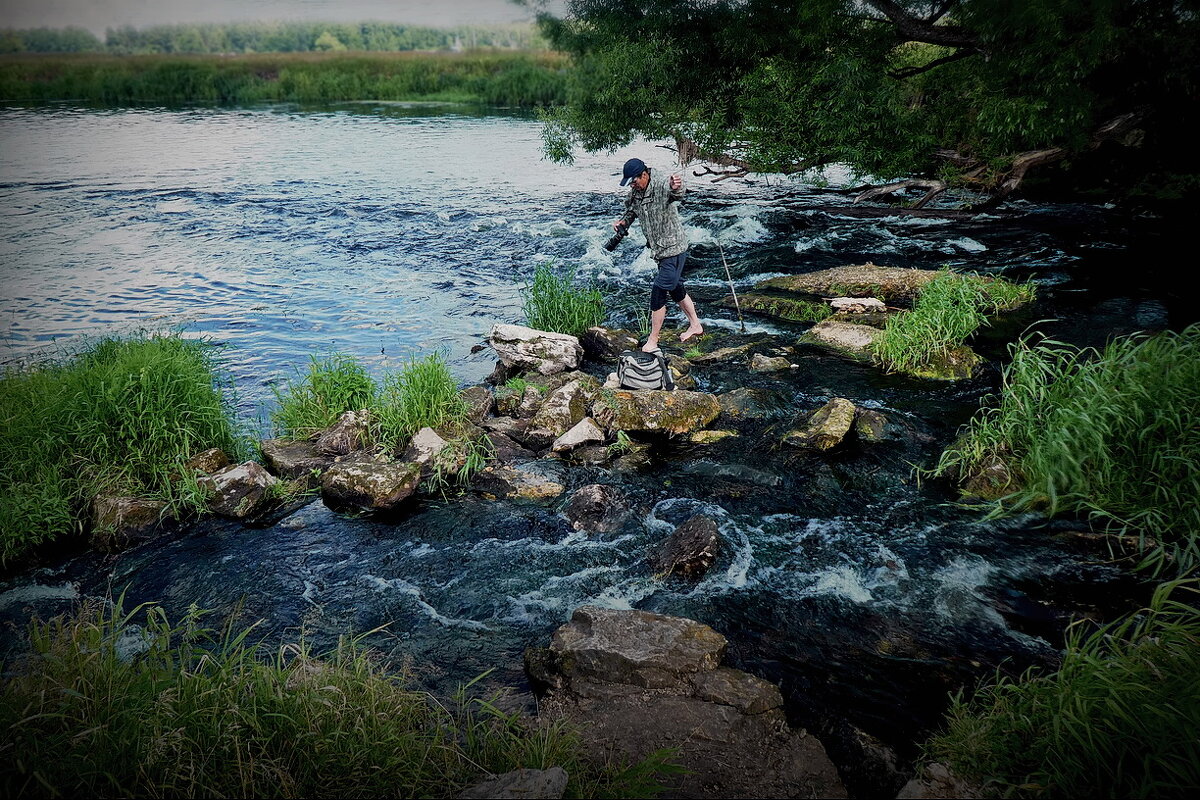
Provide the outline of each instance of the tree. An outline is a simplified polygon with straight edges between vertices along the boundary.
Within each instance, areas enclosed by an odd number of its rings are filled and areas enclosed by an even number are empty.
[[[1200,0],[615,0],[568,0],[565,17],[539,13],[541,29],[554,46],[574,56],[568,105],[545,115],[545,150],[552,159],[569,160],[574,149],[612,150],[639,136],[675,139],[683,164],[698,157],[715,164],[716,179],[763,171],[795,173],[839,162],[879,184],[859,197],[876,196],[915,186],[927,189],[922,205],[952,185],[985,192],[994,204],[1021,186],[1031,172],[1052,165],[1104,165],[1109,179],[1130,186],[1171,179],[1196,187],[1200,164],[1194,143],[1200,89]]]

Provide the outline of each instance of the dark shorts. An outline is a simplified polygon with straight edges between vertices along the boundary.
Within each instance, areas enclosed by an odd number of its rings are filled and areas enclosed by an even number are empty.
[[[684,251],[680,254],[662,259],[658,261],[658,271],[653,282],[653,286],[669,291],[676,289],[682,282],[682,275],[688,252]]]

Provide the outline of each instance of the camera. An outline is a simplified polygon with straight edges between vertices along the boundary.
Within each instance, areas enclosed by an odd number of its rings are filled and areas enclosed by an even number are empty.
[[[604,249],[611,252],[616,249],[627,235],[629,231],[629,225],[625,224],[617,225],[616,231],[612,237],[603,245]]]

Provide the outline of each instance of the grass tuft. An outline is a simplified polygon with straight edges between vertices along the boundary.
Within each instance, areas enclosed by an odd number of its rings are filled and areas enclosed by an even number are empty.
[[[403,369],[386,377],[374,413],[379,425],[382,442],[387,450],[395,450],[404,445],[409,438],[423,427],[435,428],[464,422],[470,407],[462,397],[441,352],[435,352],[422,359],[412,358]]]
[[[574,269],[556,273],[552,262],[543,262],[537,266],[532,281],[524,286],[521,293],[523,301],[522,308],[529,326],[535,329],[579,336],[590,327],[601,324],[604,318],[604,307],[602,295],[594,286],[580,288],[575,285],[576,273]]]
[[[272,386],[277,405],[272,417],[278,433],[296,439],[307,439],[332,426],[343,412],[368,408],[375,404],[376,388],[374,381],[363,366],[348,355],[335,353],[320,359],[310,355],[309,371],[294,384],[290,384],[284,390]]]

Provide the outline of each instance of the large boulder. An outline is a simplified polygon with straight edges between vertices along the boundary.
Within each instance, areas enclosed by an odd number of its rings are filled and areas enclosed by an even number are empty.
[[[686,391],[628,390],[604,390],[599,393],[592,406],[592,416],[598,424],[610,431],[657,431],[680,434],[692,432],[707,427],[720,413],[721,407],[716,397],[706,393]]]
[[[650,558],[651,566],[656,572],[664,574],[679,574],[688,578],[701,576],[712,566],[718,554],[721,540],[716,521],[698,514],[678,526],[674,533],[653,552]]]
[[[756,284],[755,291],[776,290],[828,297],[870,297],[881,298],[889,303],[913,301],[929,281],[936,277],[938,271],[878,266],[869,262],[859,265],[847,265],[809,273],[771,278]]]
[[[371,432],[371,414],[369,410],[364,409],[356,411],[347,411],[342,414],[334,425],[320,434],[316,441],[316,447],[319,452],[333,456],[343,456],[353,452],[371,447],[373,443]]]
[[[825,346],[846,354],[861,358],[869,356],[870,348],[882,333],[881,329],[872,326],[833,320],[825,320],[815,325],[806,332],[801,339]]]
[[[198,479],[198,485],[208,493],[208,506],[213,513],[237,519],[250,519],[269,509],[274,501],[271,490],[279,481],[257,462],[249,461],[230,466]]]
[[[841,442],[854,424],[857,409],[852,402],[843,398],[834,398],[812,413],[801,427],[789,431],[784,437],[784,443],[800,448],[821,451],[829,450]]]
[[[327,506],[336,509],[358,508],[385,511],[395,510],[416,491],[422,475],[422,465],[408,462],[398,462],[379,457],[363,455],[335,463],[322,475],[321,488],[322,498]]]
[[[487,498],[494,499],[514,498],[538,501],[552,499],[561,495],[565,490],[564,479],[561,474],[560,466],[549,461],[488,465],[473,478],[472,488]]]
[[[169,518],[168,513],[169,506],[166,502],[135,497],[103,495],[95,496],[91,504],[91,526],[89,542],[92,547],[107,552],[113,552],[126,548],[136,540],[150,536]]]
[[[587,414],[588,405],[592,395],[583,381],[575,380],[552,391],[546,397],[530,421],[529,431],[545,431],[551,441],[562,435],[579,423]]]
[[[610,329],[599,326],[594,326],[586,330],[579,338],[585,354],[588,358],[598,362],[609,363],[615,363],[622,352],[629,350],[637,350],[639,346],[639,339],[628,331],[621,329]]]
[[[315,472],[324,472],[333,462],[335,458],[319,451],[315,443],[310,441],[293,441],[285,439],[272,439],[260,441],[260,450],[267,467],[274,474],[288,479],[305,478]]]
[[[496,324],[487,338],[503,365],[511,369],[537,372],[544,375],[550,375],[577,368],[583,360],[583,350],[577,338],[569,335],[535,330],[527,327],[508,324]]]

